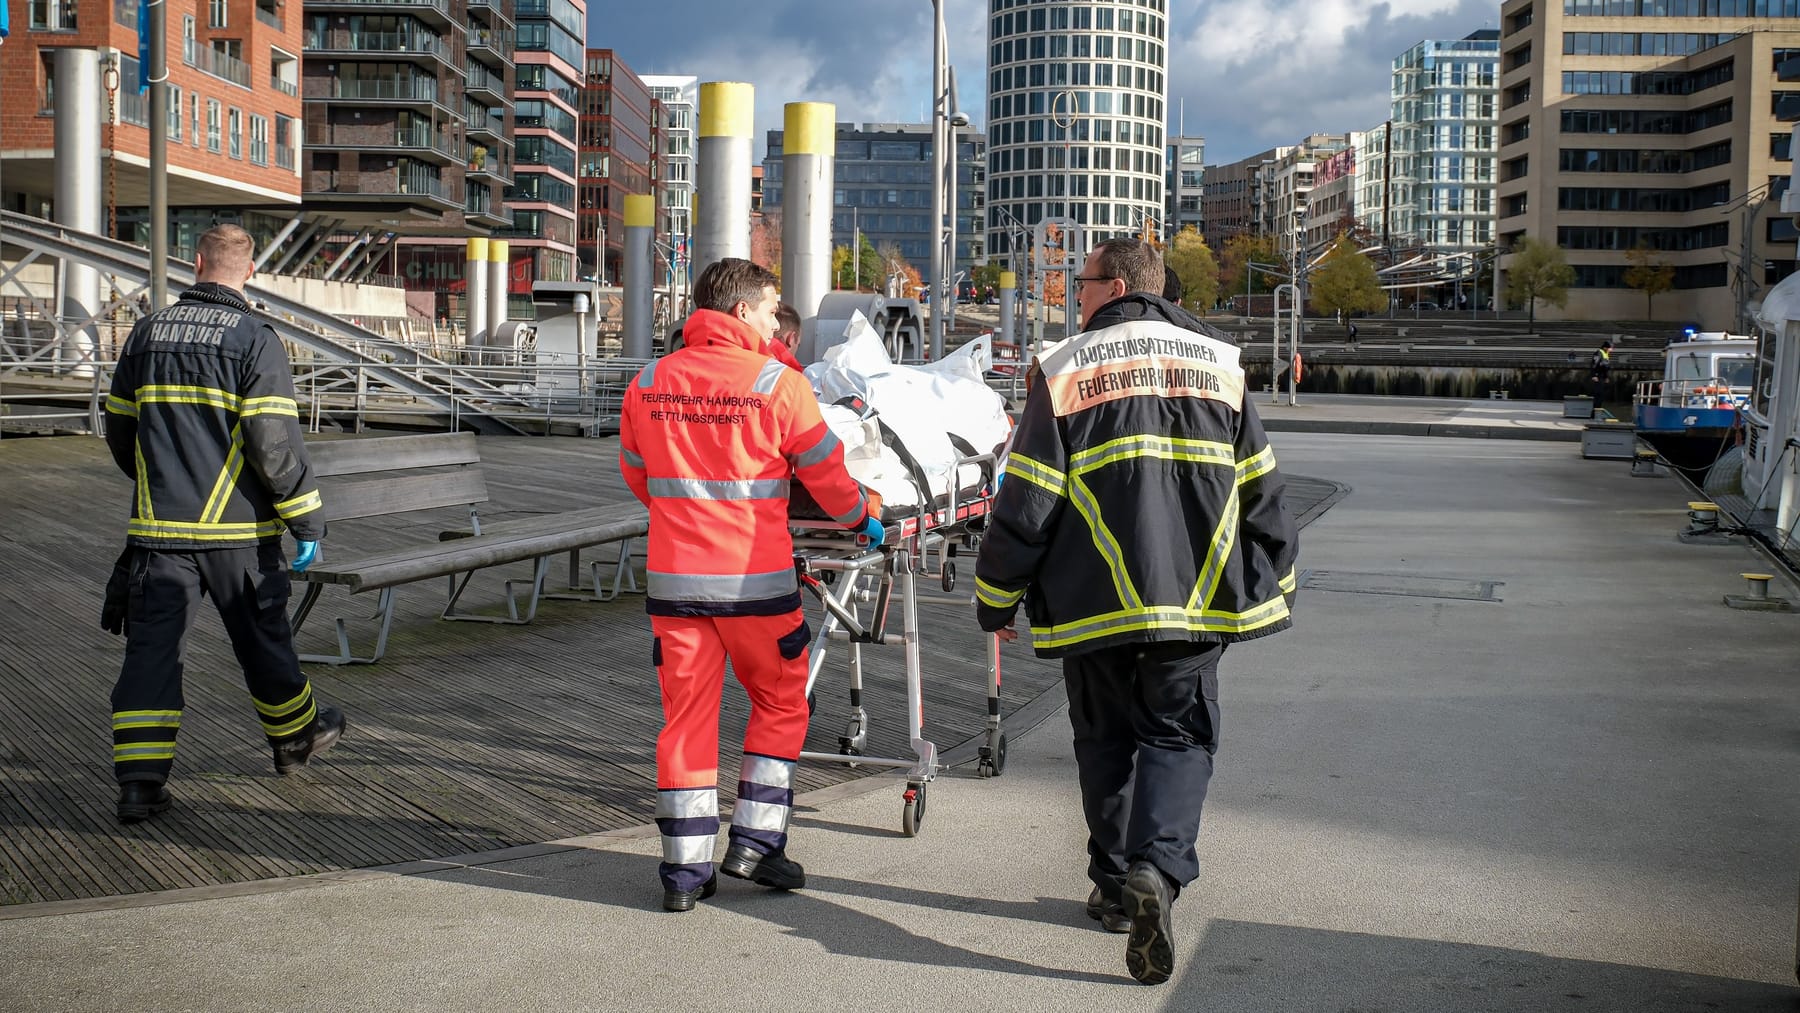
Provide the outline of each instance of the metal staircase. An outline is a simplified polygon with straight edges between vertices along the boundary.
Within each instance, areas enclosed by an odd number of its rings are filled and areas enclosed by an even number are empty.
[[[0,293],[32,306],[36,318],[54,330],[50,340],[33,351],[0,359],[0,376],[51,366],[66,334],[112,326],[115,312],[128,307],[135,311],[137,300],[148,292],[150,276],[147,251],[136,246],[17,213],[0,211],[0,244],[22,250],[16,262],[0,268]],[[252,284],[246,288],[251,301],[268,307],[268,321],[281,338],[324,359],[353,366],[372,383],[420,402],[421,407],[449,417],[479,433],[517,435],[523,431],[504,416],[533,413],[533,401],[486,379],[478,369],[445,362],[418,349]],[[92,319],[62,318],[58,308],[30,295],[18,281],[28,266],[45,260],[85,266],[101,274],[103,295]],[[193,267],[185,262],[171,261],[167,270],[171,288],[193,284]]]

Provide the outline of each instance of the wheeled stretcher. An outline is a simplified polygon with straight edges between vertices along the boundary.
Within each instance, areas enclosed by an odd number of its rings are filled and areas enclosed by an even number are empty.
[[[823,613],[810,653],[807,693],[811,702],[831,644],[843,643],[848,651],[850,717],[836,753],[802,752],[803,760],[905,768],[908,780],[903,796],[902,831],[908,837],[918,834],[926,813],[927,787],[940,768],[937,747],[924,733],[921,640],[917,608],[921,603],[973,606],[973,595],[955,593],[957,550],[977,547],[992,501],[992,453],[958,459],[953,475],[984,475],[978,486],[953,490],[933,502],[927,495],[919,505],[895,511],[884,510],[885,542],[876,547],[832,522],[803,516],[789,518],[794,537],[796,570],[803,586],[818,599]],[[869,718],[863,706],[862,647],[877,644],[902,647],[904,656],[911,759],[865,756]],[[982,777],[999,776],[1005,769],[1007,740],[1001,724],[999,640],[987,636],[987,712],[985,742],[979,749],[978,772]],[[936,578],[943,593],[921,591],[920,578]],[[900,633],[889,631],[892,609],[899,605]]]

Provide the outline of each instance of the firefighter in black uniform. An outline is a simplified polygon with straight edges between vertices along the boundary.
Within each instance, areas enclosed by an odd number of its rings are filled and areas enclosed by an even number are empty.
[[[1126,967],[1138,981],[1157,985],[1173,973],[1171,906],[1181,887],[1199,876],[1195,843],[1219,734],[1218,663],[1226,645],[1288,628],[1298,535],[1283,503],[1283,481],[1246,390],[1237,347],[1164,298],[1165,273],[1156,248],[1132,238],[1099,243],[1075,281],[1086,330],[1041,356],[1041,379],[1028,397],[977,562],[977,617],[981,627],[1011,641],[1015,612],[1023,602],[1037,655],[1062,658],[1089,841],[1090,913],[1109,931],[1128,932]]]
[[[183,643],[201,597],[210,594],[228,633],[280,774],[289,774],[336,743],[345,725],[339,710],[318,704],[298,662],[286,611],[290,582],[280,540],[283,530],[292,531],[299,544],[295,570],[310,564],[323,531],[321,500],[302,439],[289,362],[272,328],[252,314],[241,289],[253,272],[253,240],[242,228],[221,224],[199,237],[195,258],[197,283],[172,306],[139,320],[126,340],[107,400],[107,443],[120,469],[136,483],[124,564],[126,608],[109,610],[128,638],[124,663],[112,696],[113,753],[120,821],[134,823],[170,807],[167,788],[182,714]]]

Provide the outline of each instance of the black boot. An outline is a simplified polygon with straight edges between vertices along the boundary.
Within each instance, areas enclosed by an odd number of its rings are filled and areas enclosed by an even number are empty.
[[[337,743],[346,726],[346,721],[341,711],[330,706],[319,706],[313,721],[297,736],[273,746],[275,767],[278,774],[284,776],[292,774],[308,763],[310,759],[325,752]]]
[[[663,905],[666,912],[685,912],[693,909],[697,900],[709,899],[715,895],[717,888],[716,872],[700,887],[693,890],[681,891],[664,888]]]
[[[1131,919],[1126,958],[1128,970],[1135,979],[1144,984],[1153,985],[1166,982],[1173,973],[1172,905],[1175,891],[1160,870],[1148,861],[1132,862],[1124,887],[1122,908]]]
[[[1111,933],[1125,933],[1130,930],[1131,920],[1124,912],[1120,902],[1107,900],[1097,886],[1090,893],[1085,906],[1087,915],[1099,922],[1104,930]]]
[[[779,890],[794,890],[803,888],[805,884],[804,870],[800,864],[787,858],[784,852],[760,853],[743,843],[732,843],[719,867],[721,871],[735,878],[746,879],[766,887]]]
[[[117,811],[119,822],[126,824],[138,823],[169,809],[172,803],[172,797],[163,783],[149,781],[128,781],[120,784]]]

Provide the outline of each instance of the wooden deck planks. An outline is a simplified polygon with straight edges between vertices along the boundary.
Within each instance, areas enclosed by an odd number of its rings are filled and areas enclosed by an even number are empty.
[[[442,580],[402,586],[388,657],[378,666],[307,668],[319,697],[346,709],[351,729],[331,756],[293,778],[278,778],[217,616],[203,608],[188,642],[186,704],[174,777],[175,809],[143,825],[122,828],[114,822],[107,701],[124,643],[97,628],[101,589],[121,542],[131,489],[99,441],[84,436],[0,441],[0,815],[0,904],[84,898],[225,883],[451,856],[647,823],[654,809],[654,740],[662,718],[641,596],[605,603],[546,601],[535,623],[520,627],[441,622]],[[492,500],[481,513],[487,521],[631,501],[617,469],[617,440],[482,437],[481,450]],[[980,733],[986,709],[983,640],[964,610],[924,605],[927,734],[944,750]],[[870,648],[864,665],[871,755],[909,756],[899,648]],[[374,553],[437,539],[438,531],[466,526],[466,511],[450,509],[332,525],[325,552]],[[848,713],[843,645],[834,645],[821,680],[808,749],[833,752]],[[329,588],[302,636],[302,649],[323,649],[338,615],[367,638],[376,596]],[[1014,648],[1004,658],[1003,709],[1009,714],[1056,683],[1059,669]],[[729,679],[722,710],[721,792],[728,801],[749,702]],[[479,573],[463,601],[467,607],[503,610],[503,580],[529,577],[529,563]],[[796,788],[807,791],[870,773],[833,764],[803,764]],[[981,791],[973,780],[954,790]],[[551,579],[567,575],[559,559]]]

